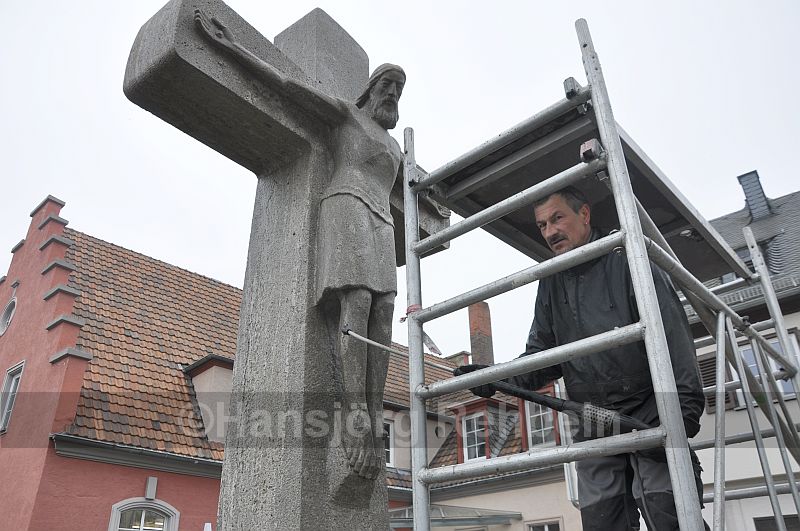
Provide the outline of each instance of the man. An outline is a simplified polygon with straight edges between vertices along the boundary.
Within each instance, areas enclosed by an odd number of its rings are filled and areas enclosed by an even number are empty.
[[[393,222],[389,205],[389,196],[401,166],[402,152],[398,144],[388,133],[398,122],[398,102],[407,77],[400,66],[388,64],[379,66],[369,79],[366,89],[355,103],[332,97],[314,87],[287,76],[246,49],[223,23],[196,9],[195,24],[208,40],[227,51],[262,83],[287,99],[300,102],[323,126],[331,130],[331,144],[319,148],[328,151],[331,159],[332,178],[322,192],[318,212],[319,239],[317,243],[316,304],[328,322],[333,358],[332,390],[340,395],[347,422],[342,430],[341,448],[354,476],[368,480],[377,478],[383,460],[382,419],[383,392],[388,364],[388,353],[343,335],[340,331],[346,327],[383,345],[391,341],[391,321],[397,288]]]
[[[624,253],[614,252],[539,281],[535,312],[524,355],[529,355],[638,321],[639,317],[629,271]],[[656,449],[623,455],[582,460],[577,463],[581,512],[584,530],[625,531],[638,528],[638,516],[629,501],[632,494],[650,530],[679,530],[664,449]],[[652,426],[660,424],[644,344],[639,342],[609,350],[513,378],[511,383],[529,389],[539,389],[549,382],[563,377],[571,400],[591,403],[632,416]],[[698,432],[704,399],[692,338],[685,313],[666,273],[651,263],[654,282],[667,338],[687,435],[692,438]],[[591,226],[591,209],[583,194],[575,187],[568,187],[534,203],[536,223],[546,243],[557,256],[600,238],[599,232]],[[495,390],[490,385],[472,390],[481,396],[491,396]],[[692,453],[700,495],[699,463]],[[585,440],[589,435],[578,432],[576,440]]]

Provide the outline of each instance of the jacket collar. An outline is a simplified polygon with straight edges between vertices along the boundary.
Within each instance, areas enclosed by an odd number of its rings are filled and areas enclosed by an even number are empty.
[[[583,273],[592,267],[601,257],[599,257],[577,265],[564,272],[570,275],[577,275]],[[603,236],[599,230],[593,227],[592,228],[588,241],[583,245],[593,242],[599,239]]]

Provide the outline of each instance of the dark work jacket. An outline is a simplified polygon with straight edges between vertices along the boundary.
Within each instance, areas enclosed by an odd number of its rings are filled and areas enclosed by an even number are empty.
[[[639,317],[625,253],[616,251],[539,281],[534,318],[527,342],[525,355],[532,355],[538,352],[637,322]],[[659,422],[644,343],[640,341],[583,357],[531,373],[514,377],[513,384],[529,389],[537,389],[563,376],[570,399],[582,403],[588,402],[633,416],[655,427]],[[699,429],[699,419],[705,403],[693,342],[686,315],[668,275],[651,262],[653,277],[665,330],[687,435],[692,438]],[[595,230],[592,240],[600,237]]]

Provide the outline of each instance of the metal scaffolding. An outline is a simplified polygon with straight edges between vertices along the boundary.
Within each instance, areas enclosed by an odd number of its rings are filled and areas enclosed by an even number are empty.
[[[789,491],[800,513],[800,501],[789,454],[800,464],[798,431],[777,387],[776,378],[789,378],[797,390],[800,383],[793,350],[764,260],[748,227],[744,231],[756,272],[751,272],[711,227],[701,226],[712,247],[741,279],[724,288],[709,289],[684,266],[634,194],[624,151],[633,149],[639,163],[652,164],[619,128],[613,116],[600,64],[584,19],[575,24],[589,86],[580,87],[571,78],[564,83],[568,97],[430,174],[423,174],[415,163],[413,130],[405,129],[404,191],[407,292],[409,309],[408,338],[410,365],[411,429],[414,530],[429,531],[430,486],[440,482],[464,479],[658,447],[665,447],[680,528],[699,531],[704,528],[678,396],[651,271],[651,261],[668,273],[694,309],[716,342],[716,387],[704,391],[716,395],[713,529],[724,530],[724,460],[725,444],[755,439],[767,486],[728,492],[728,500],[769,494],[779,530],[785,528],[776,495]],[[564,446],[533,449],[524,453],[432,469],[427,467],[426,400],[435,397],[536,370],[640,340],[645,344],[661,426]],[[425,385],[423,357],[423,323],[586,262],[622,247],[626,254],[640,318],[638,322],[528,356],[442,381]],[[467,232],[494,223],[493,227],[508,227],[503,217],[573,183],[596,177],[611,190],[619,231],[503,278],[428,307],[422,307],[420,259],[424,253]],[[582,149],[581,162],[469,216],[441,232],[420,240],[417,211],[418,194],[423,192],[471,206],[464,197],[542,155],[536,151],[547,145],[547,139],[538,140],[515,152],[509,152],[443,192],[442,186],[448,177],[536,129],[577,108],[582,116],[592,112],[591,121],[599,134],[600,140]],[[751,324],[717,296],[725,289],[760,282],[771,318],[770,322]],[[741,386],[753,432],[725,438],[725,392]],[[764,453],[762,437],[775,436],[789,484],[776,485]],[[760,376],[754,376],[737,348],[737,333],[751,339]],[[782,352],[772,347],[758,331],[774,325]],[[757,402],[773,429],[761,431],[752,403]],[[739,376],[740,383],[725,382],[726,366],[732,364]],[[768,355],[781,367],[780,371],[769,371]],[[519,248],[519,236],[502,237]],[[680,207],[690,215],[696,211],[687,203]],[[579,117],[579,125],[566,127],[580,128],[591,122]],[[571,131],[558,138],[577,138]],[[707,448],[712,444],[704,442],[692,446]],[[685,201],[676,191],[669,191],[680,200]]]

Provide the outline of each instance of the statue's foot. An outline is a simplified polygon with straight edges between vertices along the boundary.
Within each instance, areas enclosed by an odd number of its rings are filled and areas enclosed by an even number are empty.
[[[357,475],[366,479],[377,479],[380,468],[380,461],[373,442],[372,432],[364,434],[349,434],[344,437],[343,446],[347,460],[352,471]]]

